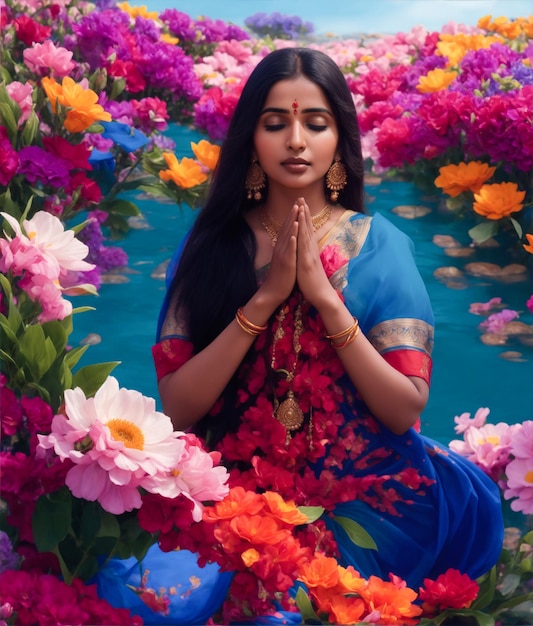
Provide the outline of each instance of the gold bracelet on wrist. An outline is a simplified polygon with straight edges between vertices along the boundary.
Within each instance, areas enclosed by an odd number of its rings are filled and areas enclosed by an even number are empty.
[[[337,333],[330,335],[326,334],[325,337],[330,340],[332,346],[337,349],[341,349],[345,347],[354,341],[360,331],[358,320],[354,316],[354,321],[352,325],[346,329]],[[345,340],[339,344],[334,343],[335,340],[340,340],[341,339]]]
[[[243,307],[241,307],[237,310],[235,318],[239,326],[247,333],[253,336],[257,336],[262,332],[267,329],[267,325],[261,326],[256,325],[249,321],[246,317],[243,311]]]

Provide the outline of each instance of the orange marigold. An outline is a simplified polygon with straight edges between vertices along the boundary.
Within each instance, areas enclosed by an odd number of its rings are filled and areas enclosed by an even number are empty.
[[[191,188],[199,185],[206,181],[208,176],[203,170],[201,165],[195,160],[187,157],[183,157],[180,163],[174,153],[164,152],[163,155],[169,169],[163,170],[159,173],[160,178],[165,181],[172,181],[179,187],[183,189]]]
[[[337,595],[331,599],[329,609],[329,623],[336,624],[357,624],[367,612],[367,608],[364,601],[357,597],[348,597],[341,595]]]
[[[473,205],[474,211],[488,219],[497,220],[508,216],[512,213],[520,211],[523,207],[523,201],[525,197],[525,191],[519,190],[517,184],[513,182],[506,182],[498,184],[484,185],[480,188],[479,192],[474,194],[475,201]]]
[[[84,131],[96,121],[111,121],[111,116],[98,102],[98,96],[92,89],[85,89],[71,78],[67,76],[62,79],[62,93],[58,98],[59,102],[67,108],[67,114],[64,123],[64,127],[70,132],[75,133]]]
[[[526,237],[527,243],[523,244],[524,249],[531,254],[533,254],[533,234],[528,234],[528,233],[524,236]]]
[[[494,173],[496,168],[480,161],[472,161],[467,163],[465,162],[444,166],[439,169],[439,175],[434,182],[435,186],[442,188],[443,192],[453,197],[455,197],[466,191],[478,192],[481,187]]]

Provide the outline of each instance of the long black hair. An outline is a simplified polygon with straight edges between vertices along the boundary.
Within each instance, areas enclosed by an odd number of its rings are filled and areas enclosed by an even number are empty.
[[[223,144],[205,205],[200,211],[189,235],[171,287],[171,294],[177,294],[195,352],[199,351],[209,344],[232,320],[238,307],[246,303],[258,287],[254,267],[256,247],[254,235],[243,216],[255,203],[246,197],[245,182],[253,151],[253,136],[270,88],[279,81],[304,76],[322,88],[337,123],[339,138],[338,150],[347,172],[347,185],[339,194],[338,203],[348,209],[364,212],[363,164],[358,123],[351,93],[344,76],[336,64],[327,54],[314,49],[293,47],[276,50],[261,60],[247,80],[233,115],[226,138]]]

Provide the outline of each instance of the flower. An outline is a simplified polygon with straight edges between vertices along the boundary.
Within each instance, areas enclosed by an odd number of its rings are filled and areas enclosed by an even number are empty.
[[[65,75],[60,86],[53,78],[45,77],[42,80],[42,85],[50,101],[53,112],[58,114],[57,104],[66,108],[66,117],[64,121],[64,125],[67,130],[72,133],[76,133],[84,131],[96,121],[105,121],[110,122],[111,118],[110,114],[106,112],[100,104],[97,104],[98,96],[92,89],[85,89],[68,76]]]
[[[50,435],[39,435],[39,448],[43,451],[52,448],[61,459],[68,459],[75,465],[67,472],[66,483],[74,496],[91,501],[98,501],[104,510],[118,514],[141,507],[140,488],[144,488],[148,478],[155,478],[173,470],[185,444],[173,430],[170,418],[155,410],[155,401],[133,390],[119,389],[118,382],[114,377],[109,377],[92,398],[87,398],[81,389],[65,390],[65,410],[54,417]]]
[[[191,142],[192,149],[198,161],[199,161],[206,167],[211,170],[214,170],[218,161],[220,150],[220,146],[211,143],[205,140],[202,140],[197,143]]]
[[[510,448],[511,460],[505,470],[506,485],[504,492],[504,497],[510,501],[512,498],[511,507],[514,511],[521,511],[525,514],[533,514],[533,421],[529,420],[522,423],[520,428],[515,430],[511,435]]]
[[[483,185],[478,192],[474,194],[474,200],[473,208],[475,212],[489,219],[498,220],[522,209],[525,196],[525,191],[518,190],[518,185],[513,182],[502,183],[489,185]]]
[[[164,152],[163,157],[169,169],[162,170],[159,175],[162,180],[167,181],[171,181],[179,187],[183,189],[191,188],[201,184],[206,181],[208,177],[206,173],[202,171],[201,167],[193,158],[183,157],[180,162],[174,153]]]
[[[436,186],[442,188],[444,192],[452,197],[455,197],[466,191],[471,191],[478,192],[484,182],[490,178],[494,173],[496,169],[480,161],[471,161],[467,163],[462,162],[457,165],[452,164],[439,168],[440,175],[436,178],[434,182]]]
[[[445,70],[440,68],[436,68],[428,73],[426,76],[421,76],[417,88],[421,93],[429,93],[444,90],[456,79],[458,72]]]
[[[523,248],[528,252],[533,255],[533,234],[526,233],[525,235],[527,242],[528,243],[523,244]]]
[[[423,608],[426,614],[433,615],[444,610],[449,608],[458,609],[469,608],[477,596],[479,590],[479,586],[476,581],[471,580],[468,575],[464,574],[455,569],[449,569],[435,580],[425,579],[422,586],[419,591],[420,599],[423,600]]]

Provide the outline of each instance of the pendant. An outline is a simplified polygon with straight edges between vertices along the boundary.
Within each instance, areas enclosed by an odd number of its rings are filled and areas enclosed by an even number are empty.
[[[303,424],[304,418],[304,414],[297,402],[292,391],[289,391],[288,396],[279,406],[276,412],[276,419],[284,426],[287,431],[297,430]]]

